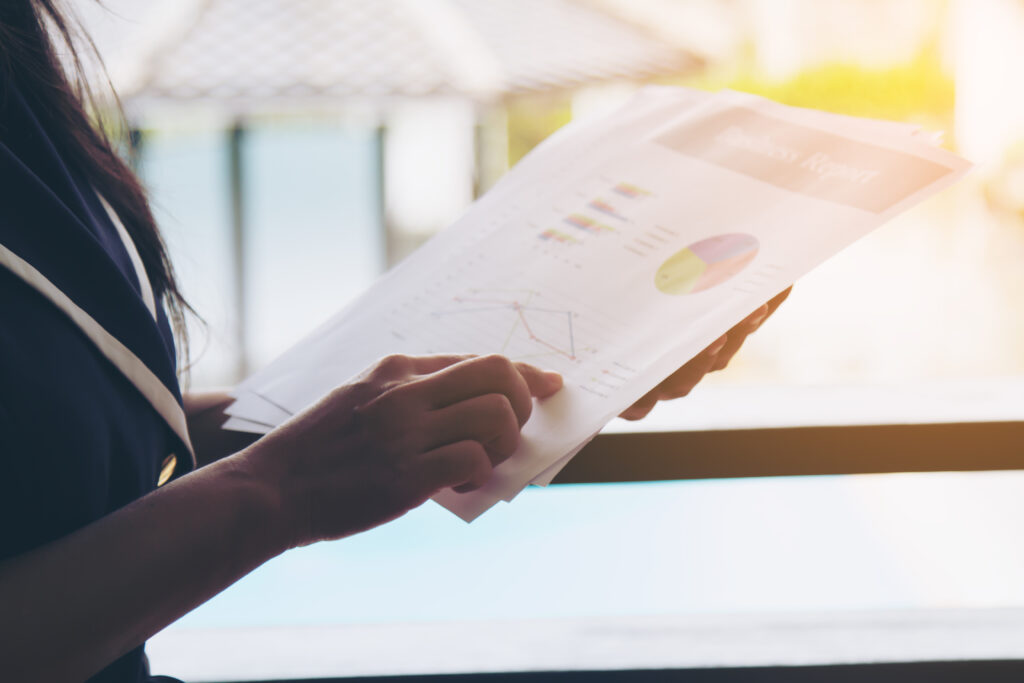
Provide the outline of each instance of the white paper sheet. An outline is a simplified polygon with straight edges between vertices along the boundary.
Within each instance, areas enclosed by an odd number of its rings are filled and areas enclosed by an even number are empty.
[[[364,295],[268,367],[239,385],[233,419],[278,424],[387,353],[499,353],[562,373],[565,389],[540,403],[523,430],[522,445],[481,490],[465,494],[444,491],[434,499],[468,522],[499,500],[511,500],[528,482],[547,483],[602,426],[753,310],[827,258],[887,220],[956,180],[970,165],[954,155],[936,148],[915,127],[796,109],[740,93],[709,94],[675,88],[649,88],[604,120],[569,126],[540,146],[460,219],[373,286]]]
[[[242,418],[232,416],[222,424],[222,428],[228,430],[256,434],[266,434],[273,430],[275,426]]]

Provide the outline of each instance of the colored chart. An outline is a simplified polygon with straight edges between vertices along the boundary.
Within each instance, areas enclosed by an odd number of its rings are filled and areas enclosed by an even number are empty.
[[[607,201],[601,198],[596,198],[588,202],[587,206],[593,210],[614,218],[625,221],[627,220],[625,216],[620,213],[617,208]]]
[[[622,196],[632,199],[642,198],[652,196],[651,192],[630,183],[624,182],[620,182],[613,187],[612,191]]]
[[[708,238],[692,244],[673,255],[660,266],[655,276],[655,285],[661,292],[672,295],[692,294],[709,289],[725,282],[741,272],[757,255],[759,244],[756,238],[749,234],[731,233]]]
[[[537,236],[542,240],[547,241],[552,241],[564,244],[578,244],[579,240],[574,237],[556,229],[551,228],[545,230]]]
[[[566,223],[578,229],[597,234],[616,231],[613,227],[601,223],[587,216],[580,213],[573,213],[564,219]]]

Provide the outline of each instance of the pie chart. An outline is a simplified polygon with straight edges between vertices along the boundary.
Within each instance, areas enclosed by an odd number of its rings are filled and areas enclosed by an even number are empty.
[[[669,257],[659,268],[655,276],[655,285],[661,292],[671,295],[680,295],[696,293],[709,289],[725,282],[741,272],[757,255],[759,244],[754,236],[741,233],[730,233],[707,238],[692,244]]]

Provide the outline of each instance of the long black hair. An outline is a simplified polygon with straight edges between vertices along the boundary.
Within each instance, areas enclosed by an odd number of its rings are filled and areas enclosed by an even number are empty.
[[[187,366],[187,342],[185,334],[184,313],[191,310],[178,288],[171,262],[149,206],[145,190],[128,164],[118,154],[110,131],[127,131],[122,111],[111,87],[113,107],[100,105],[87,78],[82,56],[85,49],[103,74],[102,60],[89,37],[61,6],[60,0],[0,0],[0,66],[18,86],[61,150],[65,161],[93,185],[120,217],[136,246],[157,299],[163,301],[178,341],[179,350],[185,357],[181,366]],[[94,117],[115,111],[117,125],[102,124]]]

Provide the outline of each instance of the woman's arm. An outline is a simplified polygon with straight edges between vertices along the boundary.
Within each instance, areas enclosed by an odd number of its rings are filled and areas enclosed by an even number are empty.
[[[548,396],[561,386],[560,377],[496,357],[408,357],[388,357],[352,384],[343,386],[248,448],[190,474],[65,537],[0,564],[0,681],[82,681],[270,558],[293,546],[356,533],[400,516],[448,485],[464,491],[484,484],[494,467],[518,447],[520,429],[532,409],[532,396]]]
[[[197,471],[68,536],[0,564],[0,681],[83,681],[166,626],[288,546],[276,510],[280,503],[246,457],[233,457]]]

